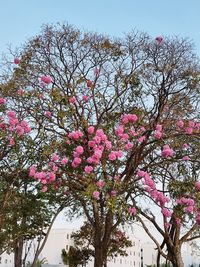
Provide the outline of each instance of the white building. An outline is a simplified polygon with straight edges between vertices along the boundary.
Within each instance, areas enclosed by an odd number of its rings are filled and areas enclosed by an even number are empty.
[[[0,267],[14,267],[14,259],[13,254],[10,254],[4,253],[0,255]]]
[[[49,265],[62,265],[61,251],[64,248],[69,251],[69,247],[73,245],[73,241],[71,238],[71,234],[74,230],[64,229],[52,229],[49,235],[49,237],[45,246],[40,256],[40,258],[46,258],[47,261]],[[115,258],[108,262],[107,266],[110,267],[127,267],[125,266],[134,267],[140,267],[141,265],[141,247],[140,242],[130,235],[129,237],[132,242],[133,246],[127,249],[127,253],[128,255],[127,257],[123,257],[119,256]],[[93,267],[93,261],[90,261],[87,266],[88,267]]]
[[[132,242],[132,247],[128,248],[127,251],[128,257],[123,257],[119,256],[112,259],[108,262],[107,267],[144,267],[148,265],[152,265],[156,264],[156,260],[157,252],[153,243],[147,243],[143,244],[136,238],[132,235],[129,235],[129,238]],[[63,267],[65,266],[62,261],[61,255],[62,249],[66,249],[68,251],[70,246],[73,246],[73,241],[71,237],[72,232],[77,230],[67,229],[52,229],[49,235],[48,239],[42,252],[39,257],[41,259],[45,258],[48,264],[42,265],[48,267]],[[3,253],[0,257],[0,267],[14,267],[14,259],[13,254],[9,254]],[[189,264],[194,263],[200,262],[200,259],[197,259],[194,255],[189,257],[188,258],[189,247],[187,247],[187,254],[185,250],[183,255],[185,266],[189,266]],[[32,262],[34,254],[34,249],[35,245],[30,253],[29,252],[28,261]],[[87,267],[93,267],[93,261],[90,261],[87,265]]]

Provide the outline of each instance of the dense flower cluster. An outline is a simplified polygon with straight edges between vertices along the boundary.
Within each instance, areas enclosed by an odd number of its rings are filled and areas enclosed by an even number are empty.
[[[119,162],[124,160],[128,157],[129,153],[142,143],[146,142],[148,125],[140,125],[139,119],[136,114],[126,114],[122,115],[118,126],[116,126],[111,140],[104,130],[93,125],[88,126],[85,132],[79,129],[72,131],[67,134],[68,141],[67,142],[69,146],[75,146],[72,154],[68,157],[60,158],[57,154],[53,154],[49,163],[50,170],[38,172],[34,165],[30,170],[30,175],[39,180],[43,185],[43,189],[44,193],[48,189],[47,185],[56,180],[56,175],[60,168],[67,165],[69,168],[81,170],[83,176],[87,177],[88,175],[95,174],[96,169],[102,164],[102,160],[108,164],[117,165],[119,168]],[[167,206],[171,200],[164,193],[156,188],[155,177],[154,180],[147,171],[138,170],[137,175],[143,182],[143,186],[149,197],[155,201],[161,208],[161,212],[165,218],[171,218],[172,213]],[[173,144],[168,144],[164,142],[165,133],[163,124],[156,124],[155,129],[151,129],[151,133],[150,140],[162,140],[160,151],[160,157],[165,160],[176,159],[176,151],[172,148]],[[200,128],[200,123],[191,121],[187,122],[182,120],[178,120],[174,129],[175,133],[183,132],[190,135],[199,132]],[[106,187],[107,181],[103,179],[92,178],[94,179],[95,190],[91,194],[92,199],[99,200]],[[186,203],[183,197],[177,200],[177,205],[184,205],[186,213],[192,213],[195,209],[193,200],[188,198]],[[185,143],[182,147],[182,161],[190,161],[190,158],[187,152],[189,145]],[[130,215],[135,215],[137,211],[135,207],[130,207],[126,209]],[[117,197],[118,193],[115,188],[110,188],[110,197]],[[74,104],[77,102],[75,95],[69,99],[69,104]],[[45,116],[50,119],[52,115],[51,111],[46,111]],[[87,80],[87,86],[91,88],[92,82]],[[180,218],[176,218],[177,224],[181,223]],[[196,187],[200,189],[199,182],[196,182]],[[119,174],[118,178],[116,181],[121,179]],[[199,214],[197,210],[195,214]]]

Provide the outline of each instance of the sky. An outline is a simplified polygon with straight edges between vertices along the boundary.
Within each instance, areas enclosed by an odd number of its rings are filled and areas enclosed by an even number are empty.
[[[81,29],[103,33],[118,37],[134,29],[149,33],[153,38],[158,35],[177,35],[181,37],[188,37],[193,41],[196,47],[196,51],[200,56],[200,1],[198,0],[107,0],[17,0],[0,0],[0,54],[7,51],[7,47],[11,44],[13,48],[21,45],[29,38],[39,33],[43,24],[54,24],[58,22],[67,22]]]

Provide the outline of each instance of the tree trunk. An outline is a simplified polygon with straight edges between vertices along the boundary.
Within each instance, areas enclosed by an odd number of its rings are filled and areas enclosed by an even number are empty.
[[[174,252],[172,256],[169,260],[170,260],[173,266],[174,267],[184,267],[184,264],[182,259],[181,250],[179,249],[175,251]]]
[[[14,251],[14,266],[17,267],[22,267],[22,261],[23,245],[23,238],[20,238],[20,239],[16,241],[16,245]]]
[[[100,247],[100,243],[98,247],[95,247],[95,254],[94,267],[103,267],[104,263],[103,256],[103,250],[101,246]]]
[[[38,245],[35,253],[33,261],[31,265],[31,267],[36,267],[38,258],[44,247],[46,243],[50,232],[54,222],[55,222],[56,219],[58,215],[63,209],[63,207],[61,206],[54,215],[50,224],[44,238],[42,243],[40,247],[40,244],[42,240],[42,236],[39,237]]]

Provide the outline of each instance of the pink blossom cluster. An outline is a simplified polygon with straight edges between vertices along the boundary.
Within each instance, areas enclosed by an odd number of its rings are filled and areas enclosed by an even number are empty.
[[[129,207],[128,210],[129,214],[134,215],[132,216],[136,215],[137,211],[135,207]]]
[[[16,64],[16,65],[20,64],[20,59],[16,57],[14,59],[14,64]]]
[[[98,200],[100,196],[100,192],[98,191],[94,191],[92,194],[93,197]]]
[[[25,133],[29,133],[31,130],[31,129],[26,121],[21,121],[21,122],[17,119],[15,111],[8,111],[7,114],[8,118],[9,128],[10,131],[14,131],[15,130],[18,136],[21,136],[25,134]]]
[[[190,213],[192,213],[194,211],[195,207],[195,203],[193,199],[188,197],[182,197],[176,200],[177,204],[181,205],[186,206],[185,208],[185,212]]]
[[[75,141],[83,137],[83,133],[79,130],[71,132],[68,134],[68,136],[69,138]]]
[[[77,168],[81,163],[82,161],[81,156],[84,152],[84,150],[82,146],[77,146],[73,153],[73,157],[74,157],[72,162],[72,166],[73,168]],[[88,168],[85,168],[85,171],[89,173],[90,172]]]
[[[161,211],[164,217],[169,218],[171,217],[171,213],[169,209],[165,208],[161,208],[163,209]]]
[[[123,157],[123,152],[120,150],[116,151],[111,151],[111,152],[108,157],[110,161],[113,161],[122,157]]]
[[[156,129],[154,133],[154,137],[157,139],[161,139],[162,135],[163,135],[162,130],[162,125],[158,124],[157,126],[156,124]]]
[[[146,190],[149,194],[152,199],[159,204],[162,208],[169,202],[169,198],[166,197],[163,193],[158,191],[156,188],[155,183],[149,174],[150,173],[144,172],[146,171],[139,170],[137,173],[138,176],[144,179],[143,180],[144,185],[146,185]]]
[[[110,141],[108,139],[106,135],[103,130],[104,129],[99,129],[94,132],[94,128],[95,127],[91,126],[88,128],[88,132],[91,136],[91,134],[94,134],[93,138],[88,142],[88,146],[91,152],[91,154],[86,160],[88,164],[96,165],[100,164],[100,161],[103,155],[103,153],[105,149],[111,149],[112,145]]]
[[[195,187],[199,192],[200,190],[200,181],[196,181],[195,183]]]
[[[131,123],[135,123],[138,119],[138,116],[134,114],[124,114],[123,116],[122,114],[121,120],[123,124]]]
[[[41,76],[40,80],[41,78],[41,82],[45,83],[43,84],[48,84],[52,83],[52,78],[50,76],[46,76],[45,75]]]
[[[11,110],[7,112],[7,118],[4,119],[1,115],[0,120],[0,130],[6,130],[8,131],[7,135],[8,137],[9,143],[12,147],[15,143],[14,138],[14,134],[15,134],[19,137],[21,137],[26,134],[28,134],[31,130],[31,129],[26,121],[22,120],[21,122],[16,116],[16,112]]]
[[[199,226],[200,224],[200,212],[197,212],[196,217],[196,221]]]
[[[77,100],[75,96],[73,96],[69,98],[69,103],[71,104],[75,104]]]
[[[0,105],[4,105],[6,103],[6,99],[2,98],[0,98]]]
[[[165,145],[164,144],[163,149],[161,153],[162,157],[167,158],[171,158],[172,157],[174,153],[173,149],[171,149],[169,145]]]
[[[162,36],[157,36],[155,39],[156,43],[159,45],[161,45],[162,44],[164,40]]]
[[[44,171],[38,172],[36,166],[34,165],[30,167],[29,172],[29,176],[30,176],[38,180],[43,186],[42,191],[45,192],[46,192],[48,188],[44,185],[46,185],[50,184],[56,180],[56,172],[58,171],[58,167],[63,166],[64,166],[68,163],[68,159],[67,157],[59,158],[61,157],[57,154],[55,153],[51,155],[51,159],[48,165],[51,170]]]
[[[102,190],[105,185],[105,182],[102,180],[100,180],[96,182],[97,187],[101,190],[101,188]]]
[[[193,134],[194,130],[195,130],[199,131],[200,129],[200,124],[199,122],[195,122],[191,120],[192,121],[184,122],[183,120],[179,120],[179,122],[178,120],[176,124],[177,126],[179,131],[181,130],[185,131],[186,134],[191,135]]]
[[[52,116],[52,115],[51,111],[45,111],[44,115],[46,115],[44,116],[50,119]]]

